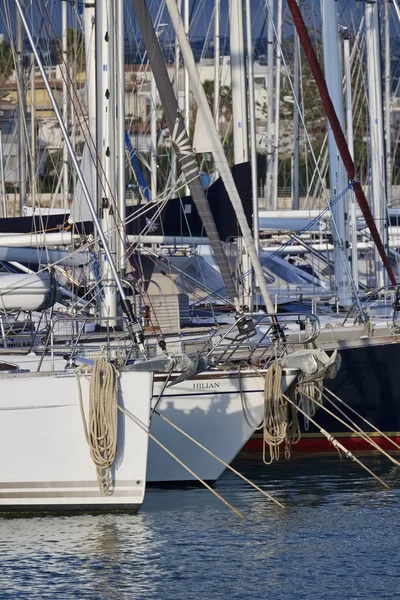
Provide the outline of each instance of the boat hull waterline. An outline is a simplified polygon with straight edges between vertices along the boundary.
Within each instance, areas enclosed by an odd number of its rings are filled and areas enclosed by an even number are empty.
[[[0,375],[2,394],[0,400],[0,443],[3,458],[0,469],[0,511],[65,510],[69,511],[90,510],[138,510],[143,502],[145,492],[148,449],[148,429],[153,382],[151,372],[138,373],[125,371],[120,373],[119,382],[118,402],[138,421],[134,422],[118,410],[118,425],[117,454],[111,472],[114,483],[112,493],[107,495],[99,489],[95,468],[85,436],[81,414],[76,376],[71,372],[47,373],[20,373]],[[80,374],[84,410],[87,416],[89,397],[89,377]]]
[[[159,412],[225,462],[230,464],[250,438],[254,431],[262,421],[264,409],[264,377],[249,369],[243,369],[239,375],[238,371],[227,371],[209,372],[166,388],[157,407]],[[151,421],[151,433],[200,477],[207,481],[216,481],[222,474],[226,467],[155,414]],[[148,483],[158,483],[195,481],[195,477],[150,439],[147,478]],[[299,373],[293,369],[282,376],[282,386],[284,391],[292,384]],[[155,376],[153,404],[155,404],[163,386],[163,378]],[[246,411],[247,422],[242,408]]]
[[[332,392],[370,422],[371,426],[364,422],[339,402],[335,402],[373,441],[386,450],[396,451],[395,447],[387,438],[400,445],[400,387],[398,377],[398,366],[400,362],[400,342],[397,335],[390,341],[378,344],[370,344],[366,340],[363,346],[341,348],[340,353],[342,361],[340,369],[335,379],[324,381],[325,387]],[[357,434],[351,431],[319,407],[314,418],[319,426],[329,433],[348,449],[352,451],[372,451],[372,446]],[[338,452],[334,447],[318,429],[310,423],[307,431],[302,425],[302,436],[300,441],[291,447],[291,452]],[[261,451],[263,443],[262,434],[256,432],[246,445],[246,450]],[[343,415],[335,411],[331,404],[325,400],[324,405],[343,420]]]

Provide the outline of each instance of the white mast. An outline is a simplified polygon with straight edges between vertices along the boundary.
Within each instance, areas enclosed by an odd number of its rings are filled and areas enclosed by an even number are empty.
[[[46,73],[35,45],[26,20],[23,14],[20,0],[15,0],[16,6],[34,54],[49,97],[63,136],[67,143],[68,150],[79,181],[82,188],[83,195],[87,203],[94,225],[96,229],[102,245],[103,252],[111,273],[119,292],[124,311],[127,316],[131,333],[142,352],[146,357],[146,354],[143,343],[144,339],[140,323],[136,318],[133,312],[132,307],[126,295],[115,264],[113,253],[110,249],[106,236],[101,226],[101,224],[80,167],[69,137],[67,129],[56,101]]]
[[[293,210],[298,210],[300,202],[300,180],[299,157],[299,110],[300,100],[299,96],[300,64],[300,41],[296,30],[294,33],[294,78],[293,82],[295,99],[294,106],[293,122],[294,138],[292,181],[293,199]]]
[[[117,105],[116,109],[117,127],[118,136],[117,141],[117,171],[118,223],[119,227],[117,243],[117,251],[118,263],[121,274],[125,272],[125,263],[124,259],[125,251],[125,246],[126,194],[125,169],[125,40],[124,17],[124,0],[117,0],[116,5],[116,67],[117,79],[116,83],[117,95]]]
[[[35,58],[33,52],[31,55],[31,201],[33,208],[36,204],[36,130],[35,107]]]
[[[391,138],[391,66],[390,43],[390,23],[389,0],[384,0],[384,6],[385,10],[384,14],[385,22],[385,126],[386,148],[386,165],[387,187],[387,198],[389,205],[391,205],[392,199],[392,161]]]
[[[366,36],[368,91],[369,107],[370,140],[371,166],[371,186],[373,211],[375,222],[384,245],[387,248],[386,191],[383,122],[382,95],[382,86],[380,60],[381,59],[379,17],[377,1],[365,2],[365,14]],[[385,286],[385,271],[377,250],[375,250],[376,288]]]
[[[150,113],[151,135],[151,198],[153,201],[156,200],[157,194],[157,91],[155,79],[152,72],[151,87],[151,104]]]
[[[279,148],[280,107],[280,91],[281,69],[281,50],[282,28],[282,0],[278,0],[277,9],[277,23],[276,27],[277,33],[276,56],[275,67],[275,97],[274,120],[273,162],[272,189],[272,206],[273,210],[277,210],[278,184],[278,170]]]
[[[189,75],[186,68],[184,70],[184,117],[186,130],[189,132],[190,130],[190,86]],[[190,11],[189,0],[184,0],[184,29],[188,40],[189,40],[190,26]]]
[[[26,139],[25,135],[26,129],[26,103],[23,59],[24,55],[22,19],[17,7],[16,12],[16,41],[17,63],[16,67],[17,77],[18,103],[18,146],[19,180],[19,195],[20,215],[23,215],[23,208],[26,203],[27,189],[27,176],[26,153]]]
[[[255,95],[254,90],[254,68],[253,51],[251,21],[251,7],[250,0],[245,0],[246,18],[247,57],[248,64],[249,113],[250,143],[251,164],[252,184],[253,216],[253,232],[254,242],[258,253],[259,251],[259,220],[258,213],[259,209],[258,200],[258,183],[257,160],[256,135]]]
[[[347,142],[351,157],[354,158],[353,122],[352,107],[351,65],[350,54],[350,42],[347,28],[344,33],[344,37],[343,46],[345,79],[346,89],[346,122]],[[358,289],[358,264],[357,241],[357,227],[356,204],[356,200],[353,191],[350,191],[350,205],[351,227],[351,236],[352,246],[351,250],[352,266],[352,275],[355,288]]]
[[[67,37],[67,14],[68,4],[64,1],[62,4],[62,62],[61,66],[62,78],[62,114],[63,120],[66,124],[68,121],[68,56],[67,52],[68,48]],[[63,146],[62,179],[63,207],[67,208],[68,204],[69,188],[68,153],[67,145],[64,139]]]
[[[219,118],[220,75],[220,0],[215,0],[214,15],[214,104],[213,108],[215,123],[218,132],[220,127]]]
[[[274,31],[273,21],[274,15],[274,0],[267,0],[268,10],[268,23],[267,38],[268,42],[267,57],[267,68],[268,68],[266,80],[267,96],[267,116],[266,139],[266,169],[265,192],[265,209],[272,209],[274,203],[273,194],[273,158],[274,154],[273,149],[273,143],[275,127],[274,126],[274,105],[273,101],[274,95]]]
[[[115,148],[115,133],[116,129],[115,114],[115,91],[114,28],[115,20],[113,0],[102,0],[96,2],[96,25],[97,93],[98,100],[97,125],[98,141],[97,145],[100,162],[99,177],[101,183],[98,187],[98,197],[100,217],[102,230],[108,237],[110,251],[114,264],[116,261],[116,234],[115,227],[117,220],[115,213],[116,191],[115,162],[116,155]],[[102,250],[101,254],[103,295],[100,301],[100,312],[102,317],[109,317],[113,318],[117,316],[117,293],[108,258]],[[108,323],[115,325],[117,321],[108,321]]]
[[[239,164],[248,161],[248,146],[249,142],[247,120],[247,93],[244,45],[243,0],[229,0],[230,42],[230,59],[232,106],[232,123],[234,158],[234,164]],[[247,306],[251,311],[253,302],[252,298],[252,282],[251,265],[243,238],[238,237],[238,258],[239,276],[244,275],[240,281],[239,287],[240,293],[240,299],[242,306]]]
[[[243,5],[241,0],[229,0],[230,40],[230,58],[231,74],[233,137],[234,155],[234,164],[239,164],[248,161],[248,145],[247,112],[246,77],[245,68],[244,43],[243,14]]]
[[[184,72],[184,119],[186,130],[190,136],[190,84],[189,75],[187,70],[185,67]],[[184,0],[183,5],[184,11],[184,19],[183,21],[185,33],[188,40],[189,40],[190,28],[190,9],[189,0]],[[188,186],[186,182],[185,189],[185,196],[190,194]]]
[[[340,56],[339,31],[336,8],[336,0],[322,0],[323,47],[325,71],[325,77],[329,93],[340,124],[344,128],[342,73]],[[348,266],[345,262],[348,258],[348,228],[346,220],[348,199],[349,195],[347,194],[331,208],[332,218],[335,222],[337,228],[333,228],[334,250],[333,254],[335,278],[335,289],[340,305],[344,307],[351,305],[350,283],[348,273]],[[343,192],[348,186],[348,177],[339,153],[331,127],[329,125],[328,132],[330,194],[332,199]]]
[[[97,188],[98,182],[97,178],[98,164],[96,145],[96,128],[97,124],[96,115],[96,101],[97,97],[96,88],[96,39],[95,8],[94,4],[86,5],[83,13],[84,21],[84,26],[86,69],[87,117],[86,145],[83,151],[82,164],[82,169],[87,168],[87,176],[88,186],[96,208],[96,212],[99,212]],[[82,192],[76,193],[79,189],[79,185],[74,195],[73,209],[76,220],[85,220],[87,211],[86,203],[78,201],[78,195],[82,195]],[[82,204],[78,208],[76,204]]]
[[[2,140],[2,132],[0,128],[0,169],[1,187],[1,191],[2,199],[0,205],[0,217],[3,218],[7,217],[7,199],[5,185],[4,161],[3,145]]]
[[[174,81],[174,91],[176,98],[179,104],[179,83],[180,61],[180,54],[179,43],[175,35],[175,58]],[[176,193],[177,167],[177,158],[175,150],[171,147],[171,191],[170,196],[171,198],[175,197]],[[182,0],[177,0],[178,9],[181,13],[182,4]]]

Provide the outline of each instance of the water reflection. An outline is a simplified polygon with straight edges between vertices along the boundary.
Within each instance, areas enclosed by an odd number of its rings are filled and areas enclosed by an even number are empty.
[[[199,488],[149,490],[142,511],[137,515],[84,515],[77,517],[58,517],[0,520],[1,598],[27,598],[155,599],[274,598],[319,598],[323,599],[396,597],[400,590],[396,551],[400,522],[399,470],[377,456],[367,456],[362,459],[394,488],[390,492],[381,491],[378,484],[355,463],[335,457],[298,457],[266,467],[257,456],[243,455],[236,466],[259,485],[284,502],[288,508],[281,510],[232,474],[226,472],[215,488],[248,518],[242,522],[207,491]]]
[[[158,542],[152,530],[147,527],[143,514],[135,515],[84,515],[72,517],[48,517],[24,519],[0,520],[0,545],[2,576],[2,597],[7,593],[13,593],[12,597],[26,597],[31,597],[32,588],[39,590],[38,597],[67,598],[75,597],[108,598],[117,597],[116,588],[119,592],[118,597],[131,597],[143,593],[157,594],[157,580],[151,577],[152,563],[160,558],[157,550]],[[70,587],[71,576],[75,586]]]

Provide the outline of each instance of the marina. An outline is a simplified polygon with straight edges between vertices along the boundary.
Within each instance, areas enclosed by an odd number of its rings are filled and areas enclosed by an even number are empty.
[[[399,156],[400,8],[398,0],[368,0],[352,4],[341,0],[104,0],[86,4],[72,0],[5,0],[0,5],[0,454],[0,540],[2,576],[0,598],[324,598],[391,598],[399,596],[395,547],[399,506],[400,428],[400,323]]]

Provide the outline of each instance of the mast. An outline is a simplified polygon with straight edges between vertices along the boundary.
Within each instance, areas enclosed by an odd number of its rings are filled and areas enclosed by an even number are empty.
[[[114,5],[113,0],[102,0],[96,2],[96,39],[97,93],[98,102],[97,109],[97,148],[100,166],[99,173],[98,197],[99,213],[102,231],[108,234],[109,248],[115,265],[116,259],[116,205],[115,201],[116,197],[115,161],[116,157],[115,138],[116,125],[115,118],[115,82],[114,77],[115,69],[114,42],[115,22]],[[112,276],[109,259],[101,249],[102,280],[103,294],[100,300],[100,314],[104,317],[111,317],[113,321],[107,321],[111,325],[116,325],[117,309],[117,296],[115,282]]]
[[[371,182],[372,202],[374,218],[381,238],[386,249],[387,247],[387,217],[385,159],[384,150],[383,115],[382,99],[381,58],[380,38],[379,15],[377,2],[372,0],[365,3],[366,48],[367,56],[367,69],[369,112],[370,144],[371,176]],[[381,289],[385,284],[384,271],[377,252],[375,251],[376,287]]]
[[[388,204],[391,205],[392,201],[392,161],[391,138],[391,67],[390,44],[390,21],[389,0],[384,0],[384,7],[385,31],[385,127],[386,149],[386,174],[387,196]]]
[[[213,108],[215,123],[215,125],[218,131],[220,126],[219,119],[219,107],[220,85],[220,0],[215,0],[214,15],[214,99]]]
[[[231,91],[232,95],[232,125],[234,156],[234,164],[239,164],[248,161],[248,148],[247,105],[247,91],[245,64],[244,41],[243,0],[229,0],[230,46]],[[238,237],[237,243],[238,251],[238,273],[241,305],[251,310],[253,304],[251,264],[248,257],[245,244],[242,237]]]
[[[280,92],[281,70],[281,50],[282,28],[282,0],[278,0],[277,9],[277,38],[276,51],[275,74],[275,87],[274,128],[273,155],[272,193],[272,206],[273,210],[277,210],[278,186],[278,170],[279,148],[280,107]]]
[[[83,13],[85,45],[86,79],[87,107],[87,125],[86,146],[84,147],[82,161],[82,170],[87,162],[88,168],[87,179],[91,195],[96,208],[97,215],[99,212],[97,187],[98,185],[97,173],[99,169],[98,155],[95,143],[97,135],[97,122],[96,115],[97,111],[96,72],[96,34],[95,11],[95,4],[85,5]],[[75,220],[79,221],[83,221],[87,218],[86,213],[86,208],[81,207],[80,197],[82,194],[79,185],[75,188],[74,199],[72,207]],[[76,112],[72,110],[72,115]]]
[[[344,124],[342,74],[340,55],[339,31],[336,8],[336,0],[322,0],[322,16],[323,50],[325,69],[325,79],[330,97],[340,125],[343,130]],[[335,278],[335,292],[342,307],[351,307],[351,302],[350,284],[348,272],[348,265],[344,264],[348,259],[348,231],[347,216],[348,210],[347,205],[349,196],[347,193],[341,202],[336,203],[331,209],[332,218],[337,226],[332,230],[334,245],[333,257]],[[348,187],[348,178],[340,156],[331,126],[328,127],[329,171],[330,189],[331,199],[335,198]]]
[[[36,204],[36,130],[35,107],[35,59],[33,54],[31,54],[31,201],[33,208]]]
[[[19,197],[20,215],[23,215],[23,208],[26,204],[27,192],[27,175],[26,152],[26,138],[25,134],[26,128],[26,94],[24,76],[24,39],[22,21],[18,8],[16,8],[16,44],[17,62],[16,67],[18,98],[18,153],[19,175]]]
[[[7,199],[5,185],[4,161],[3,145],[2,136],[2,132],[0,128],[0,169],[1,187],[1,191],[2,199],[0,205],[0,217],[3,218],[7,217]]]
[[[299,157],[299,110],[298,108],[300,104],[299,94],[300,68],[300,45],[297,30],[294,33],[294,93],[295,97],[293,119],[294,140],[293,161],[293,174],[292,176],[293,180],[292,184],[293,194],[293,210],[298,210],[300,202],[300,180]]]
[[[117,63],[116,67],[117,79],[116,83],[117,95],[117,104],[116,108],[117,128],[118,135],[117,140],[117,175],[118,221],[117,255],[119,268],[122,275],[125,271],[125,263],[124,259],[126,246],[125,233],[126,207],[125,157],[125,40],[124,17],[124,0],[117,0],[116,7],[116,51]]]
[[[232,90],[232,108],[234,159],[234,164],[239,164],[248,161],[248,144],[247,111],[246,76],[245,69],[244,44],[243,11],[243,5],[241,0],[229,0],[230,42],[231,92]]]
[[[179,104],[179,83],[180,61],[180,53],[179,44],[175,36],[174,44],[175,48],[175,58],[174,81],[174,92]],[[177,159],[175,150],[171,147],[171,189],[170,198],[174,198],[176,195],[177,165]],[[182,5],[182,0],[177,0],[178,9],[181,13]]]
[[[67,52],[68,48],[67,33],[67,14],[68,4],[64,1],[62,4],[62,62],[61,66],[62,78],[62,116],[65,123],[68,123],[68,56]],[[68,188],[69,184],[68,159],[68,149],[65,141],[64,140],[63,147],[62,178],[63,205],[64,209],[68,207],[68,198],[69,192]]]
[[[273,25],[274,11],[274,0],[267,0],[268,13],[267,11],[268,21],[267,38],[268,42],[267,57],[267,62],[268,68],[266,80],[267,96],[267,118],[266,141],[266,168],[265,191],[265,207],[267,210],[272,209],[274,204],[273,193],[273,153],[274,123],[274,106],[273,102],[274,70],[273,64],[274,58],[274,29]]]
[[[184,68],[184,120],[187,133],[190,131],[190,85],[189,76],[186,68]],[[185,34],[186,34],[188,40],[189,40],[190,28],[190,13],[189,0],[183,0],[184,7],[183,13]],[[185,195],[189,195],[190,192],[187,183],[185,186]]]
[[[352,102],[351,62],[350,57],[350,41],[348,31],[346,28],[344,34],[343,46],[344,64],[346,91],[346,119],[347,141],[351,157],[354,159],[353,125]],[[357,234],[357,226],[356,203],[353,191],[351,189],[350,194],[351,235],[352,245],[351,244],[352,274],[355,288],[358,290],[359,283],[358,270]]]
[[[259,251],[259,217],[258,213],[259,209],[258,200],[258,184],[257,161],[256,136],[255,94],[254,91],[254,65],[251,20],[251,7],[250,0],[245,0],[246,20],[247,57],[248,63],[248,79],[249,101],[249,117],[250,139],[251,172],[252,180],[253,221],[253,233],[254,243],[258,253]]]
[[[187,131],[189,132],[190,126],[190,84],[188,72],[185,67],[184,72],[184,108],[185,126]],[[184,17],[184,27],[187,38],[189,40],[190,26],[190,13],[189,0],[184,0],[184,11],[183,9]]]
[[[255,274],[256,282],[259,287],[268,312],[273,314],[274,308],[268,290],[263,272],[254,243],[250,229],[248,225],[241,201],[237,190],[217,131],[214,124],[213,116],[210,110],[204,90],[200,80],[191,49],[184,32],[180,15],[175,0],[166,0],[167,6],[174,29],[179,40],[183,58],[191,80],[193,92],[209,134],[213,149],[214,161],[223,181],[236,215],[253,268]]]
[[[103,250],[111,272],[119,292],[123,309],[128,318],[131,333],[142,352],[146,356],[143,342],[145,342],[140,323],[136,318],[134,314],[129,300],[126,295],[121,281],[118,274],[112,251],[110,250],[107,239],[104,233],[98,216],[76,156],[64,122],[46,73],[27,23],[22,11],[20,0],[15,0],[17,10],[20,16],[27,36],[39,68],[46,90],[48,94],[58,122],[60,126],[63,137],[67,142],[67,147],[79,181],[82,187],[82,191],[86,201],[95,227],[102,244]]]
[[[157,89],[154,74],[152,71],[151,88],[151,104],[150,113],[151,135],[151,197],[152,201],[155,201],[157,197]]]
[[[312,45],[311,40],[299,8],[296,3],[296,0],[287,0],[300,41],[306,55],[318,89],[325,112],[335,137],[336,142],[350,181],[352,185],[356,198],[362,213],[386,270],[393,285],[396,285],[396,279],[392,269],[384,246],[364,193],[360,183],[356,178],[355,167],[354,162],[350,154],[347,143],[329,94],[322,70]]]

